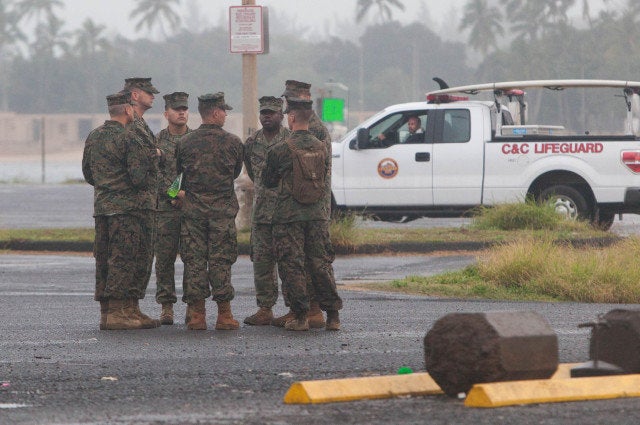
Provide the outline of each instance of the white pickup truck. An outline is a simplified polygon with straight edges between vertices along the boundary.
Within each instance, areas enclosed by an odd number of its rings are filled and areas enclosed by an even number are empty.
[[[394,105],[384,109],[348,133],[342,140],[333,143],[332,192],[334,210],[364,212],[384,221],[408,221],[421,217],[444,217],[461,216],[480,205],[489,206],[500,203],[524,201],[527,197],[554,202],[557,211],[573,218],[581,217],[604,229],[610,228],[616,214],[640,212],[640,139],[637,133],[640,82],[600,80],[541,80],[535,81],[493,83],[442,89],[427,94],[427,101]],[[624,132],[606,135],[572,134],[561,125],[532,125],[526,122],[525,90],[532,88],[564,89],[569,87],[609,88],[624,99],[627,111]],[[461,95],[472,95],[489,91],[494,97],[493,101],[471,101]],[[417,134],[409,134],[409,117],[418,117],[420,126]]]

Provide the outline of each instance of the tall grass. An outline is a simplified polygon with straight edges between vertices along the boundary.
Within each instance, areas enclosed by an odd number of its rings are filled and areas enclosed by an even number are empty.
[[[527,292],[551,297],[555,299],[585,302],[618,303],[640,303],[640,269],[637,265],[637,258],[640,251],[640,238],[632,237],[606,248],[592,248],[587,249],[555,244],[549,239],[525,239],[505,244],[490,251],[479,259],[477,266],[479,276],[485,281],[504,288],[523,289]]]
[[[342,213],[330,222],[330,232],[332,244],[336,247],[343,247],[349,250],[355,248],[357,241],[357,228],[356,221],[357,217],[356,214],[350,213]]]
[[[555,211],[554,207],[550,204],[539,204],[532,200],[528,200],[525,202],[519,203],[501,204],[491,207],[483,207],[477,208],[474,212],[473,227],[482,230],[494,229],[503,230],[557,230],[563,228],[580,228],[587,225],[584,223],[580,223],[566,219]]]

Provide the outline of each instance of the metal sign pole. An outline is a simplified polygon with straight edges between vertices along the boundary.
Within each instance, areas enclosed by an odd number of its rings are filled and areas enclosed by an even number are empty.
[[[45,128],[45,116],[41,117],[40,130],[41,153],[41,183],[45,184]]]

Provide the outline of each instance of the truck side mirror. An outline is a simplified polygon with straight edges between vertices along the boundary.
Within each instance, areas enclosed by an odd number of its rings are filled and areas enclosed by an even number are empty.
[[[355,145],[353,148],[356,150],[362,149],[368,147],[370,140],[369,128],[359,128],[357,132],[357,136],[355,141]]]

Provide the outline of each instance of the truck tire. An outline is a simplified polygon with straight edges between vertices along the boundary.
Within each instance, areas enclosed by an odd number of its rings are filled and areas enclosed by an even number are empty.
[[[582,219],[588,220],[591,218],[590,209],[584,195],[579,191],[572,187],[563,185],[555,185],[543,190],[540,194],[539,202],[548,202],[555,206],[555,211],[571,220]]]
[[[607,231],[611,228],[615,218],[615,213],[606,213],[600,212],[597,219],[592,220],[592,224],[595,228],[600,230]]]

